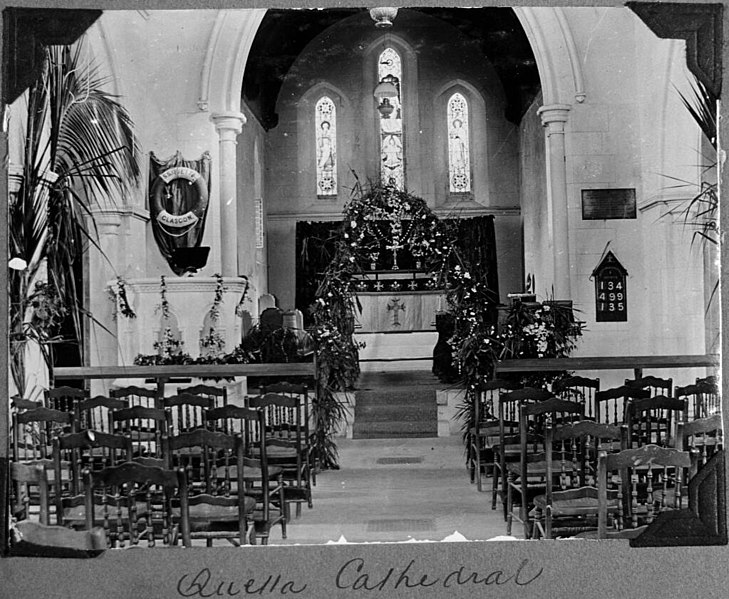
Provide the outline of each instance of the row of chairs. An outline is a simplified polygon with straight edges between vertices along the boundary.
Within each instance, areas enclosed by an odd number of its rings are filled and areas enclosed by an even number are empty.
[[[74,398],[73,414],[50,408],[17,404],[13,418],[14,457],[16,463],[44,464],[48,471],[48,457],[52,454],[51,484],[59,482],[62,489],[80,505],[79,494],[84,485],[84,472],[96,473],[132,460],[141,465],[171,470],[182,468],[189,479],[193,512],[202,508],[197,507],[196,495],[215,495],[218,508],[231,501],[230,490],[242,488],[236,477],[245,462],[248,468],[244,477],[247,494],[253,481],[259,481],[261,487],[256,493],[265,512],[275,506],[279,513],[274,519],[268,514],[255,514],[256,533],[265,544],[272,524],[281,523],[284,538],[290,503],[295,503],[299,514],[302,501],[312,506],[307,420],[300,414],[308,410],[305,387],[285,384],[267,387],[262,395],[248,398],[246,409],[226,404],[224,394],[216,393],[197,396],[187,392],[159,400],[148,389],[127,389],[125,399],[117,397]],[[74,517],[67,514],[70,506],[60,503],[63,493],[56,492],[56,517],[66,525],[74,525]],[[129,407],[127,397],[133,395],[145,397],[145,392],[155,407],[139,403]],[[205,522],[212,522],[210,509],[204,518],[193,518],[193,532]],[[219,522],[209,531],[211,539],[221,535]],[[19,507],[28,494],[17,493]],[[273,502],[261,502],[260,497],[271,497]],[[215,400],[222,397],[221,405],[216,407]],[[260,415],[260,426],[255,421]]]
[[[600,390],[600,380],[578,376],[572,376],[557,381],[552,387],[552,394],[562,399],[583,403],[585,407],[585,417],[602,423],[615,424],[628,423],[629,418],[633,419],[633,429],[637,431],[642,427],[644,439],[650,438],[655,443],[664,444],[668,441],[659,437],[674,429],[678,420],[690,421],[711,416],[720,410],[718,386],[715,377],[697,379],[694,384],[674,389],[672,380],[649,376],[638,379],[626,379],[624,385],[605,390]],[[493,471],[493,445],[499,444],[499,422],[502,418],[500,403],[500,398],[522,388],[521,383],[501,380],[494,380],[482,384],[473,403],[471,418],[472,425],[468,433],[468,466],[472,482],[476,483],[479,491],[483,490],[482,480],[484,475]],[[517,404],[513,403],[505,409],[507,436],[516,434],[516,425],[518,418]],[[535,401],[549,397],[550,393],[543,389],[533,397]],[[510,398],[515,402],[520,401],[518,394]],[[528,389],[523,392],[527,396],[532,392]]]
[[[518,461],[506,462],[507,479],[506,496],[507,534],[511,534],[513,519],[523,524],[525,538],[553,538],[557,536],[635,536],[662,511],[687,507],[689,482],[722,446],[721,416],[717,415],[687,423],[678,423],[676,447],[665,447],[650,443],[631,447],[628,425],[618,426],[577,419],[584,417],[577,403],[556,399],[521,406],[520,449]]]
[[[627,381],[622,388],[599,392],[599,382],[579,377],[571,377],[554,386],[554,393],[545,389],[521,388],[515,384],[502,381],[492,381],[482,386],[481,399],[474,406],[474,425],[469,434],[469,461],[472,479],[477,482],[481,491],[481,477],[489,472],[493,477],[492,492],[492,506],[494,510],[500,493],[509,534],[514,513],[513,493],[518,494],[520,509],[517,518],[527,523],[523,510],[532,504],[534,492],[528,495],[522,485],[534,478],[543,485],[551,476],[546,476],[545,437],[547,424],[563,424],[583,420],[612,427],[613,437],[618,429],[624,432],[620,441],[614,438],[609,446],[612,450],[637,448],[649,445],[687,449],[682,440],[678,441],[677,424],[686,419],[688,401],[661,395],[651,395],[667,388],[664,381],[651,376],[642,381]],[[686,424],[685,435],[704,458],[721,440],[721,430],[716,427],[702,433],[700,422]],[[590,466],[592,494],[596,478],[598,449],[594,447],[591,455],[595,458]],[[697,383],[698,391],[707,395],[716,390],[705,383]],[[713,398],[704,397],[703,408],[712,404]],[[532,463],[530,458],[540,453],[538,447],[542,449],[541,456]],[[525,525],[525,534],[531,535],[533,527]],[[691,416],[708,413],[694,410]],[[703,436],[703,440],[696,447],[696,439]],[[498,408],[498,417],[494,418],[494,407]],[[643,389],[644,383],[650,383],[650,388]],[[558,415],[558,408],[567,411]],[[712,424],[719,421],[711,417]],[[525,463],[525,455],[530,456]]]

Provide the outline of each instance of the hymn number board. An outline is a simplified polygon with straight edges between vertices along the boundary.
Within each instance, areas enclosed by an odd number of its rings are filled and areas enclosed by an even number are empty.
[[[597,268],[593,272],[596,288],[596,322],[616,322],[627,321],[627,296],[626,279],[628,273],[612,252],[608,252]]]

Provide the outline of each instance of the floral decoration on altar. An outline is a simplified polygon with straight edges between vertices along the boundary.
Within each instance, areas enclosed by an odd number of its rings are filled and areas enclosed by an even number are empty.
[[[427,256],[437,259],[450,254],[449,240],[444,226],[423,199],[389,185],[373,186],[367,193],[357,195],[345,206],[342,237],[358,268],[362,270],[372,269],[380,257],[383,249],[392,255],[392,270],[399,270],[398,253],[406,249],[417,261],[416,268],[424,268],[423,258]]]

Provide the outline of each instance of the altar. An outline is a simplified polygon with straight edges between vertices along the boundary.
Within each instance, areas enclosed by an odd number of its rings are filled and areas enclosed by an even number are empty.
[[[354,276],[356,282],[354,286],[361,306],[361,312],[358,316],[357,329],[359,333],[394,333],[435,331],[435,315],[445,307],[444,291],[434,288],[432,279],[427,273],[417,270],[381,270],[362,273]]]

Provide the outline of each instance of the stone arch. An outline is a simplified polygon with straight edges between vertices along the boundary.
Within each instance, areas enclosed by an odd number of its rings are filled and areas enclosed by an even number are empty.
[[[513,9],[523,28],[532,47],[539,71],[544,105],[552,105],[556,104],[571,105],[575,102],[582,103],[586,99],[581,66],[578,58],[574,40],[567,21],[561,8],[553,7],[514,7]]]
[[[254,9],[252,10],[220,10],[218,14],[210,36],[201,74],[198,106],[200,110],[209,111],[213,114],[228,113],[241,114],[241,92],[244,72],[251,46],[266,11],[265,9]]]

